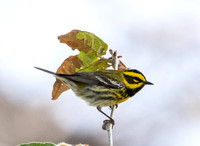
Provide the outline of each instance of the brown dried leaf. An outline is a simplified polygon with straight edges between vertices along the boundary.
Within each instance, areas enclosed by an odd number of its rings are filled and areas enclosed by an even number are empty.
[[[79,30],[72,30],[72,31],[66,34],[59,36],[58,39],[59,39],[61,43],[65,43],[73,49],[71,50],[79,49],[77,50],[82,51],[86,53],[90,50],[92,49],[90,48],[92,47],[88,46],[87,42],[88,43],[87,41],[83,39],[81,40],[76,37],[76,36],[79,32],[83,32]]]
[[[124,70],[128,69],[125,64],[121,61],[119,61],[118,68],[118,70]]]
[[[124,63],[120,60],[119,59],[118,70],[124,70],[128,69]],[[111,49],[109,49],[109,53],[113,56],[115,52]],[[122,58],[122,56],[117,56],[118,58]]]
[[[58,69],[57,72],[58,73],[68,74],[72,74],[75,73],[75,69],[81,67],[82,63],[78,57],[77,55],[75,56],[71,56],[66,59],[61,65]],[[63,92],[69,89],[69,87],[67,86],[61,81],[57,79],[56,80],[53,86],[52,97],[53,97],[52,100],[56,100]]]

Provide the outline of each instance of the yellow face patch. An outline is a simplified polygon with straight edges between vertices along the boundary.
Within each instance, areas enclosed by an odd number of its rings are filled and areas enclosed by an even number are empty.
[[[144,86],[144,83],[146,80],[144,76],[142,74],[134,72],[125,72],[127,71],[123,72],[123,73],[125,76],[129,76],[129,80],[126,79],[128,78],[123,78],[123,83],[124,81],[125,86],[131,89],[136,89],[140,87]],[[138,78],[143,82],[141,82],[134,78]],[[131,78],[133,82],[130,82]]]
[[[144,83],[142,82],[134,84],[132,84],[128,83],[124,78],[123,80],[126,86],[127,87],[131,89],[135,89],[144,85]]]

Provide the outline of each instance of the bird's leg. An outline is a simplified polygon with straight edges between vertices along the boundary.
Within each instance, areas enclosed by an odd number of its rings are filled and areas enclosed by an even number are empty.
[[[101,110],[103,108],[101,106],[97,106],[97,110],[107,117],[107,119],[108,117],[112,125],[116,124],[115,123],[115,121],[109,116]]]
[[[118,108],[118,104],[116,104],[114,105],[116,109]],[[112,106],[108,106],[110,107],[111,110],[112,108]]]

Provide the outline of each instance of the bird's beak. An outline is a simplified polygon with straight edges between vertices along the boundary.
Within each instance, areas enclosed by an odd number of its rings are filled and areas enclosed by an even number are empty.
[[[154,84],[148,81],[145,81],[144,84],[149,85],[154,85]]]

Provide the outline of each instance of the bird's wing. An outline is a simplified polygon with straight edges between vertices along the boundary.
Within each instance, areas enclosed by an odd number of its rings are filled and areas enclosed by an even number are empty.
[[[94,85],[103,86],[107,88],[112,88],[117,89],[124,88],[124,86],[123,82],[119,82],[118,78],[117,80],[113,78],[109,78],[108,76],[104,76],[102,73],[96,72],[79,72],[81,73],[70,74],[72,75],[64,74],[56,74],[60,77],[62,77],[70,80],[73,81],[81,82],[87,84]],[[112,75],[113,77],[113,74]],[[119,79],[119,76],[118,77]]]
[[[54,75],[59,79],[63,78],[64,80],[65,78],[69,80],[83,83],[93,85],[103,86],[107,88],[109,88],[120,89],[125,87],[124,83],[123,83],[121,75],[119,71],[111,70],[105,70],[94,72],[82,72],[71,74],[61,74],[52,72],[38,67],[35,67],[35,68],[40,70]]]

